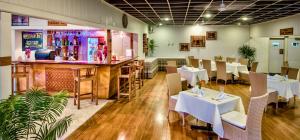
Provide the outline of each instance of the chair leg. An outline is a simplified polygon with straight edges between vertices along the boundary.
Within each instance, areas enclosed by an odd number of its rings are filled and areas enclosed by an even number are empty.
[[[278,109],[278,102],[276,102],[275,114],[276,113],[277,115]]]
[[[93,103],[94,95],[94,80],[92,80],[91,83],[91,100]]]
[[[29,75],[27,75],[26,78],[26,90],[29,90]]]
[[[78,109],[80,109],[80,81],[78,81],[77,86],[77,91],[78,89],[77,94],[77,101]]]
[[[98,105],[98,82],[97,81],[95,82],[96,85],[95,85],[96,86],[96,93],[95,96],[96,96],[95,99],[96,100],[96,105]],[[97,80],[97,79],[96,79]]]
[[[129,96],[129,102],[131,98],[131,89],[132,91],[131,86],[132,86],[131,83],[132,85],[131,81],[131,77],[129,77],[128,81],[129,79],[129,86],[128,84],[129,88],[128,94]]]
[[[11,91],[11,95],[14,96],[14,78],[12,76],[11,81],[11,88],[12,86]]]
[[[169,123],[170,121],[169,117],[170,111],[171,110],[168,110],[168,112],[167,117]]]
[[[296,107],[296,95],[294,95],[294,107]]]
[[[182,126],[185,126],[185,122],[184,113],[181,113],[182,121]]]
[[[74,83],[74,90],[73,88],[74,94],[74,105],[76,105],[76,98],[77,98],[76,94],[77,90],[77,85],[75,81]]]
[[[119,101],[120,97],[120,78],[118,78],[117,81],[117,91],[118,89],[117,94],[117,98]]]

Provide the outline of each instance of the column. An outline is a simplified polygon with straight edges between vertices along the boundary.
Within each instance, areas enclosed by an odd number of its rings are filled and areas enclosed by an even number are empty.
[[[112,37],[111,30],[108,29],[107,32],[107,53],[108,51],[107,58],[107,62],[110,63],[111,63],[112,49]]]
[[[11,42],[11,15],[10,13],[2,12],[0,14],[0,99],[3,99],[8,98],[11,93],[11,53],[12,49]]]

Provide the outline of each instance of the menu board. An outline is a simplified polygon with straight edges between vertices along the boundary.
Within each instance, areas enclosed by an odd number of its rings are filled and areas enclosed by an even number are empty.
[[[29,18],[30,17],[26,16],[12,15],[12,26],[29,26]]]
[[[22,50],[25,51],[27,49],[35,50],[42,49],[43,47],[43,33],[41,32],[22,32]]]

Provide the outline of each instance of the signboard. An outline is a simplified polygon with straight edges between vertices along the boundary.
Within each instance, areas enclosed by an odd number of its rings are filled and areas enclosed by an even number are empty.
[[[283,28],[285,29],[280,29],[280,35],[293,35],[293,28]]]
[[[12,26],[29,26],[29,18],[30,17],[26,16],[12,15]]]
[[[67,23],[62,22],[58,21],[50,20],[48,22],[48,26],[67,26]]]
[[[41,32],[22,32],[22,50],[25,51],[27,49],[35,50],[42,49],[43,47],[43,33]]]

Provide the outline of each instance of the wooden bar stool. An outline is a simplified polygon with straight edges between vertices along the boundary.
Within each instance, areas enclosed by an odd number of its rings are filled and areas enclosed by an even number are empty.
[[[11,79],[12,85],[12,95],[13,97],[15,93],[19,93],[24,92],[29,89],[29,73],[30,65],[21,64],[15,63],[14,62],[11,66],[11,75],[12,81]],[[26,87],[25,91],[21,91],[19,86],[20,84],[19,82],[20,78],[26,78]],[[15,87],[14,84],[16,80],[16,85]],[[16,87],[16,90],[15,88]]]
[[[135,91],[135,75],[136,67],[133,63],[129,63],[131,64],[125,65],[120,67],[119,72],[117,84],[118,84],[118,100],[119,100],[121,95],[124,95],[129,97],[129,102],[133,93],[134,95]]]
[[[91,99],[92,103],[95,97],[96,102],[96,105],[98,105],[98,93],[97,76],[97,67],[86,67],[84,68],[73,68],[74,84],[74,105],[78,104],[77,105],[79,110],[80,108],[80,104],[81,96],[87,95],[91,95]],[[87,93],[81,94],[80,89],[80,83],[85,82],[87,81],[91,81],[91,93]],[[94,93],[94,84],[96,88],[96,93]]]
[[[139,86],[139,90],[144,84],[144,60],[137,60],[136,62],[135,60],[136,70],[136,82]]]

